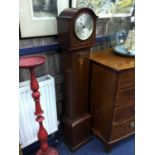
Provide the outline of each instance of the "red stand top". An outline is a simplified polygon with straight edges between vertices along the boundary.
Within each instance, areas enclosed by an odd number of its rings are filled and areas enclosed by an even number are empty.
[[[43,56],[23,56],[25,57],[20,57],[19,62],[19,67],[22,68],[32,68],[40,65],[44,63],[45,61],[45,57]]]

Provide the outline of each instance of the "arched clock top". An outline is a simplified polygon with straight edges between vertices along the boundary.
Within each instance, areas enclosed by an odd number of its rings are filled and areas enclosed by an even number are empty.
[[[64,10],[63,10],[57,18],[58,32],[60,46],[64,49],[69,50],[74,50],[88,48],[92,47],[95,44],[96,40],[96,23],[97,17],[95,13],[89,8],[83,8],[79,9],[75,8],[68,8]]]

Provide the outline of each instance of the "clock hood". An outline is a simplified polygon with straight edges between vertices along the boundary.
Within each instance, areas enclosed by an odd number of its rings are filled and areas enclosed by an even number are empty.
[[[69,51],[73,51],[79,49],[89,48],[93,46],[96,42],[96,25],[97,17],[95,13],[91,9],[87,8],[75,9],[77,8],[67,8],[62,11],[59,16],[57,16],[58,35],[58,38],[61,48],[65,49]],[[83,40],[77,37],[75,30],[75,24],[76,20],[79,16],[80,14],[84,14],[82,13],[87,13],[91,15],[93,20],[93,30],[91,34],[88,38]]]
[[[74,19],[77,15],[83,12],[89,12],[93,17],[97,18],[96,13],[95,15],[94,11],[89,8],[83,8],[79,9],[75,8],[66,8],[68,9],[64,9],[60,14],[58,17],[59,18],[63,17],[64,18],[70,19]]]

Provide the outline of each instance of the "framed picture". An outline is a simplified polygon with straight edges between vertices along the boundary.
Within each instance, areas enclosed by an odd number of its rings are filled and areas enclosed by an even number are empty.
[[[56,35],[57,33],[57,25],[56,16],[58,16],[64,9],[69,7],[69,0],[60,0],[19,0],[19,18],[20,30],[20,34],[22,38],[36,37],[43,36]]]
[[[109,18],[113,16],[118,17],[122,17],[131,16],[134,9],[135,0],[71,0],[71,7],[76,8],[80,8],[87,7],[92,9],[96,14],[99,18]]]

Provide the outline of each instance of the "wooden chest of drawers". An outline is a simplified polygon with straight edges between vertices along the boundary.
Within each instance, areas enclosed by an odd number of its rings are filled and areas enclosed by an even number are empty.
[[[93,129],[94,133],[98,136],[105,142],[106,146],[106,151],[110,151],[113,143],[114,143],[133,134],[134,132],[134,122],[135,108],[134,104],[135,92],[135,69],[134,65],[135,63],[134,58],[120,56],[114,53],[111,48],[106,50],[98,52],[91,53],[90,58],[90,67],[91,73],[90,78],[91,82],[90,91],[91,111],[93,119]]]

